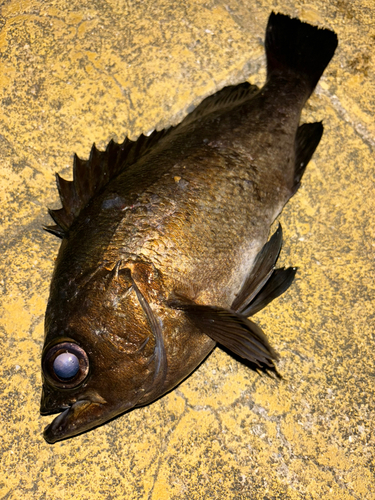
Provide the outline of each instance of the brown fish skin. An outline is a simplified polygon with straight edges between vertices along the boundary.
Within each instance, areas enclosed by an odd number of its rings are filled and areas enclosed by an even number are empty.
[[[301,110],[334,52],[338,41],[332,31],[318,29],[286,16],[271,14],[266,35],[268,79],[261,91],[247,84],[226,88],[207,99],[177,127],[148,139],[141,138],[125,159],[122,167],[107,184],[98,180],[109,164],[112,150],[121,156],[129,145],[109,145],[106,154],[93,150],[90,161],[83,163],[76,159],[73,183],[57,180],[64,209],[50,212],[58,225],[49,229],[63,238],[53,275],[45,323],[45,344],[42,357],[43,374],[42,415],[64,411],[45,430],[45,439],[50,443],[84,432],[131,408],[151,402],[175,386],[195,369],[218,342],[253,362],[272,366],[277,355],[259,328],[243,315],[251,315],[250,299],[254,294],[267,302],[284,291],[293,279],[294,271],[284,270],[272,275],[281,243],[281,229],[265,248],[270,226],[299,185],[301,176],[322,135],[322,124],[299,125]],[[55,371],[54,362],[58,355],[72,350],[81,364],[76,375],[62,379]],[[251,274],[259,262],[261,271]]]

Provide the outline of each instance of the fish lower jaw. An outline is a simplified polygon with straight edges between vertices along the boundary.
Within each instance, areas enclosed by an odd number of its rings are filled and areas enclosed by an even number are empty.
[[[52,438],[52,431],[56,429],[57,431],[61,431],[63,427],[60,427],[60,423],[64,421],[65,418],[70,410],[70,408],[68,408],[57,416],[44,430],[43,435],[46,441],[51,444],[55,443],[58,440]]]
[[[85,425],[85,414],[87,414],[90,407],[94,407],[101,406],[100,403],[93,403],[92,401],[84,400],[79,400],[66,409],[55,418],[44,430],[43,435],[46,441],[50,444],[52,444],[63,439],[79,434],[94,426],[92,425],[89,426]]]

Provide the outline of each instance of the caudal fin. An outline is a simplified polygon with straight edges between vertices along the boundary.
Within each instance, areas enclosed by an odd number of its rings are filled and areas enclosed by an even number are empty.
[[[304,78],[308,86],[311,94],[324,70],[330,61],[335,51],[338,42],[336,34],[332,31],[327,29],[321,29],[285,15],[272,13],[269,18],[266,33],[267,76],[270,78],[274,75],[280,75],[294,73]]]

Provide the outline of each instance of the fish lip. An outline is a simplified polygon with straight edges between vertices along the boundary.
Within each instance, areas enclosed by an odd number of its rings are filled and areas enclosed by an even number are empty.
[[[89,407],[94,406],[103,406],[103,404],[89,400],[82,399],[77,401],[67,408],[61,413],[44,429],[43,436],[47,443],[52,444],[56,443],[56,442],[79,434],[93,427],[92,425],[86,426],[78,423],[76,423],[80,415],[88,410]]]

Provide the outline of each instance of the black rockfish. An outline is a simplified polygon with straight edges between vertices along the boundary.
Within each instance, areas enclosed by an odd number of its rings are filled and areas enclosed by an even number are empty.
[[[299,186],[304,170],[320,140],[323,130],[322,123],[299,124],[301,111],[336,49],[337,37],[332,31],[317,28],[280,14],[271,14],[266,31],[267,81],[261,90],[247,83],[227,87],[206,99],[176,127],[140,137],[135,143],[127,139],[121,144],[110,142],[104,153],[93,147],[88,162],[75,157],[72,182],[56,177],[63,209],[49,211],[56,224],[47,228],[62,239],[52,280],[45,321],[45,342],[42,356],[43,388],[41,411],[43,415],[61,412],[45,430],[45,439],[50,443],[87,431],[125,411],[151,402],[171,389],[192,372],[218,343],[255,364],[271,366],[278,357],[259,327],[247,318],[285,291],[293,280],[295,269],[274,269],[282,241],[281,227],[266,244],[270,226]]]

